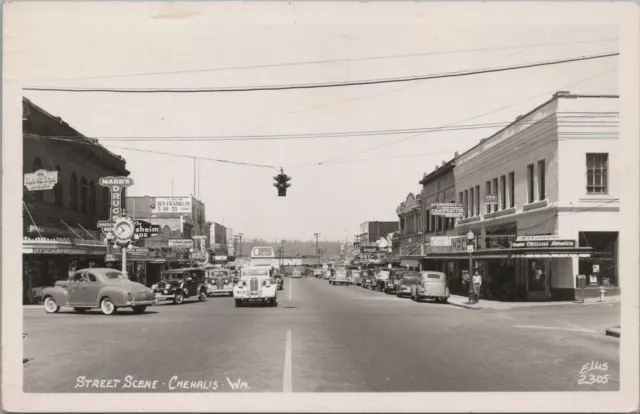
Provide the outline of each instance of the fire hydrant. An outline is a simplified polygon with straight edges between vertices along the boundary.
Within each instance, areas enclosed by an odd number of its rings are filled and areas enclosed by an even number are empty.
[[[600,291],[600,302],[604,302],[605,292],[606,294],[606,289],[603,287],[601,287],[599,293]]]

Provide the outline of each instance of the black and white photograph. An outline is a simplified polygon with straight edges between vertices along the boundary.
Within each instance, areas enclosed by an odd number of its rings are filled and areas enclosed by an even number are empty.
[[[16,2],[3,5],[3,138],[2,221],[3,407],[8,411],[430,412],[633,411],[638,409],[639,62],[640,38],[637,3],[606,3],[214,2]]]

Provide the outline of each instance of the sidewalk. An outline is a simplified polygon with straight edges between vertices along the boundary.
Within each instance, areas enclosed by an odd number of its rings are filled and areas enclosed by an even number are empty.
[[[580,301],[556,301],[534,302],[505,302],[486,300],[482,299],[476,304],[469,304],[468,297],[456,295],[451,295],[448,302],[450,305],[469,309],[484,310],[497,310],[502,311],[517,308],[544,307],[578,305],[616,304],[620,304],[620,297],[616,296],[606,297],[604,302],[600,302],[598,298],[590,298],[586,299],[584,304]]]

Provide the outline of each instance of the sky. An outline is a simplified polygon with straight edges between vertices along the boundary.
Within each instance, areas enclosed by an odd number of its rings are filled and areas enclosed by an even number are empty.
[[[280,166],[292,178],[287,197],[278,197],[273,183],[277,170],[197,160],[197,196],[206,203],[206,219],[223,224],[250,238],[311,240],[317,232],[323,240],[350,240],[364,221],[396,221],[396,208],[410,192],[419,193],[421,177],[500,128],[430,132],[390,145],[407,135],[363,136],[299,140],[178,142],[126,141],[127,137],[143,137],[293,134],[398,129],[512,121],[550,98],[558,89],[585,94],[618,94],[616,57],[554,66],[463,77],[356,87],[261,92],[145,95],[24,91],[24,96],[126,159],[134,183],[129,195],[184,196],[194,193],[194,160],[123,149],[128,148]],[[210,9],[150,11],[142,5],[123,15],[102,13],[85,3],[72,13],[63,13],[42,4],[10,28],[24,86],[179,88],[314,83],[408,76],[506,66],[618,51],[616,28],[606,26],[474,25],[299,23],[295,18],[226,23]],[[354,59],[409,54],[421,56],[358,60],[243,69],[239,67],[297,62]]]

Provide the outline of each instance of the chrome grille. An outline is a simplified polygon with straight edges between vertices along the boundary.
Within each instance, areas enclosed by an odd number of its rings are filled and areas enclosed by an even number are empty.
[[[223,279],[219,278],[217,280],[217,288],[219,289],[223,289]]]
[[[252,278],[250,281],[250,288],[251,292],[257,292],[259,288],[258,278]]]

